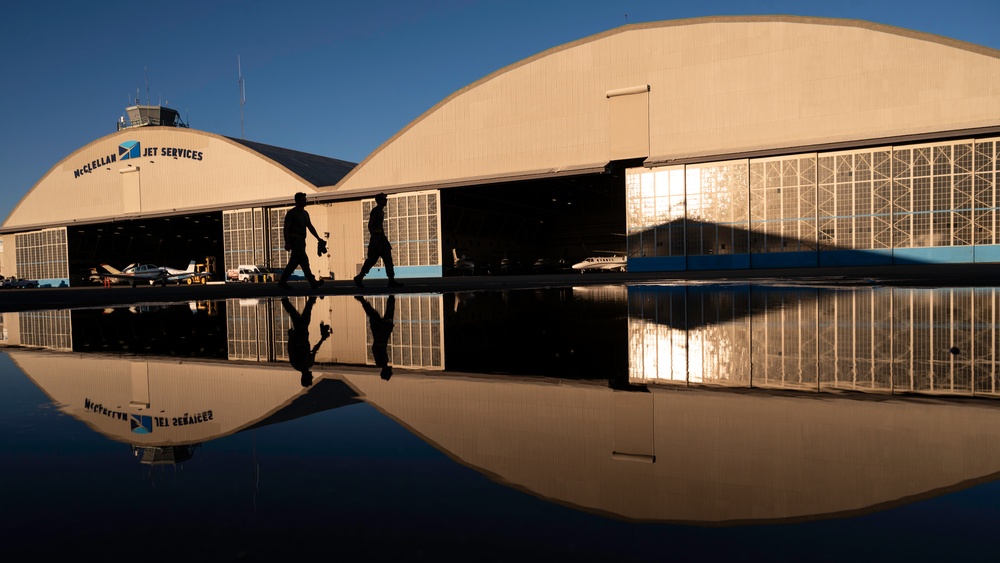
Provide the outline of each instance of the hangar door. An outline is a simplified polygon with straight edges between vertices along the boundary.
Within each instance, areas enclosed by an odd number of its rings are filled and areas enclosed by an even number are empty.
[[[16,258],[15,276],[21,278],[38,280],[40,287],[67,287],[69,283],[69,274],[67,240],[67,231],[65,227],[59,227],[43,230],[15,234],[14,243]]]
[[[250,208],[223,212],[224,271],[229,270],[244,264],[248,265],[269,266],[269,258],[266,248],[266,234],[265,214],[263,208]]]

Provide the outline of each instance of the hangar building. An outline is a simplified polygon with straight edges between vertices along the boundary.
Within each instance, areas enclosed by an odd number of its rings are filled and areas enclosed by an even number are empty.
[[[250,263],[281,268],[286,258],[280,242],[280,220],[297,190],[310,194],[314,224],[329,238],[331,254],[312,264],[317,271],[341,280],[354,276],[364,257],[366,212],[378,191],[390,194],[387,224],[400,277],[447,275],[455,254],[473,255],[479,268],[549,259],[564,263],[603,251],[627,253],[629,270],[646,271],[946,262],[1000,262],[997,183],[1000,146],[1000,52],[937,36],[861,21],[786,16],[701,18],[628,25],[550,49],[490,74],[439,102],[357,164],[180,127],[174,111],[152,107],[130,107],[130,122],[62,159],[27,193],[0,228],[0,273],[40,279],[49,285],[78,284],[96,263],[146,261],[176,266],[211,256],[224,268]]]

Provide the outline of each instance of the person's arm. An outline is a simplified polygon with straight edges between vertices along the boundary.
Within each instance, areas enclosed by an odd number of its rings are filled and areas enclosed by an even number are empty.
[[[317,231],[311,222],[311,218],[307,216],[306,223],[307,228],[313,235],[317,240],[323,240],[319,235]]]

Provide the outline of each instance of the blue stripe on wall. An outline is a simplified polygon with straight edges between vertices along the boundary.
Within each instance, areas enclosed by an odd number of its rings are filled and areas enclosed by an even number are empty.
[[[919,248],[898,248],[893,251],[893,264],[929,264],[952,263],[974,263],[974,247],[970,246],[961,247],[941,247]]]
[[[394,271],[396,278],[424,278],[443,277],[443,268],[439,265],[432,265],[428,266],[394,266]],[[366,275],[366,279],[387,279],[385,268],[375,267]]]
[[[871,250],[839,250],[819,251],[818,256],[819,260],[818,265],[822,267],[888,265],[893,263],[894,257],[892,251],[888,249],[875,249]]]

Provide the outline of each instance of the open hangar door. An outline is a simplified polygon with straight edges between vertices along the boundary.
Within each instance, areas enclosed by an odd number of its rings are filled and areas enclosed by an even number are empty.
[[[612,163],[604,173],[567,176],[446,189],[441,189],[441,242],[445,275],[475,274],[485,275],[571,272],[571,266],[587,257],[626,252],[625,168],[634,164]],[[474,272],[453,267],[454,254],[474,262]]]
[[[94,268],[102,272],[101,264],[108,264],[120,270],[132,263],[157,265],[183,269],[193,260],[198,264],[206,264],[206,258],[214,258],[216,270],[214,279],[222,279],[223,245],[222,212],[205,212],[165,217],[67,226],[67,236],[70,283],[73,287],[94,284],[90,277]]]

